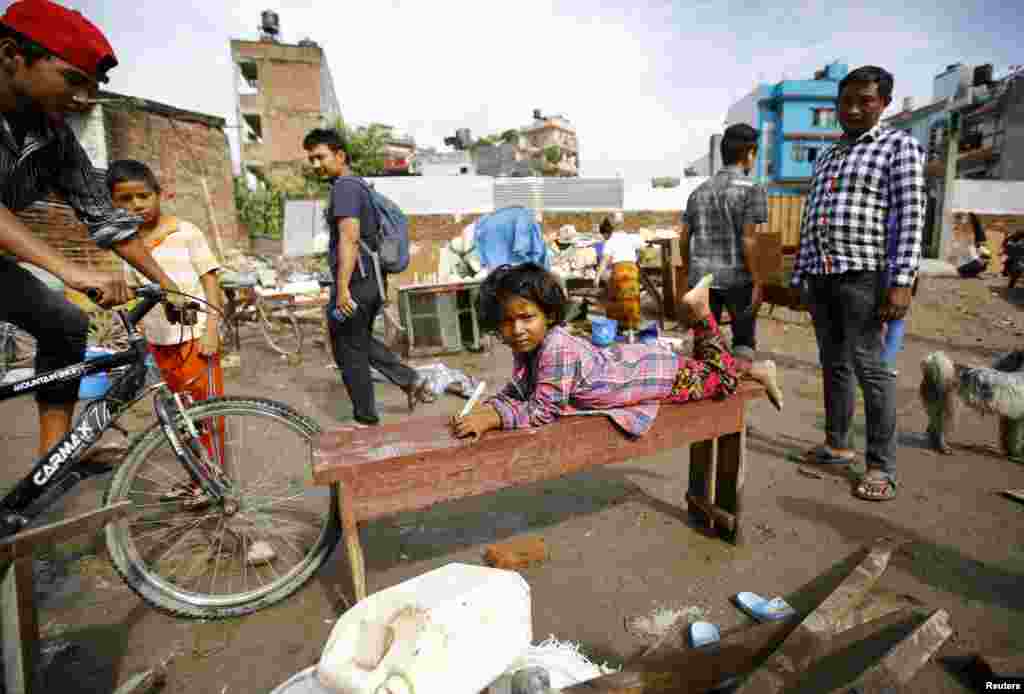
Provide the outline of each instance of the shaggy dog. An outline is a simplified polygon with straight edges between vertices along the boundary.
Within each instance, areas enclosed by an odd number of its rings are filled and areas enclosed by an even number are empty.
[[[949,454],[953,451],[946,442],[946,436],[952,434],[959,409],[963,404],[983,414],[997,414],[1000,419],[999,433],[1001,446],[1010,458],[1024,458],[1024,351],[1015,351],[997,359],[991,367],[973,367],[954,363],[942,352],[931,353],[921,363],[923,377],[920,387],[920,395],[929,417],[928,434],[930,444],[941,453]]]

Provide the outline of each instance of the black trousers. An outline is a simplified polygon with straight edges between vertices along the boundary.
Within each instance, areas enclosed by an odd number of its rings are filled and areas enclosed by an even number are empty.
[[[37,375],[84,361],[89,323],[86,313],[69,301],[59,292],[49,288],[38,278],[20,266],[11,257],[0,257],[0,321],[11,323],[32,335],[37,341],[35,367]],[[43,387],[35,393],[38,403],[65,404],[77,401],[79,381],[75,381]]]
[[[354,271],[350,286],[351,296],[358,305],[353,315],[342,321],[337,320],[332,314],[332,309],[336,306],[335,291],[327,310],[327,318],[334,357],[351,400],[355,419],[364,424],[375,424],[378,420],[374,389],[370,368],[374,367],[393,383],[406,390],[414,384],[417,373],[403,362],[372,334],[374,322],[383,304],[373,273],[372,265],[367,262],[367,276],[362,278],[358,266]]]
[[[858,382],[864,395],[866,434],[866,465],[895,476],[896,429],[895,379],[883,359],[882,323],[878,316],[879,308],[886,299],[887,281],[883,272],[856,271],[833,275],[813,275],[808,278],[805,299],[812,315],[823,372],[824,401],[826,412],[826,438],[829,446],[842,449],[849,448],[855,409],[855,387]]]
[[[710,307],[716,321],[720,324],[723,313],[723,309],[727,308],[731,317],[732,343],[733,350],[739,347],[748,348],[752,351],[756,351],[756,321],[757,317],[751,310],[753,294],[753,284],[747,284],[723,289],[711,288],[710,293]]]

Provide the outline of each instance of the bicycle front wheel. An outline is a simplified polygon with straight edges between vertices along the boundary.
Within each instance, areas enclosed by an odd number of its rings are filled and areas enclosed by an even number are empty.
[[[198,403],[187,410],[206,447],[221,466],[230,488],[224,503],[217,504],[191,489],[190,480],[159,426],[153,426],[133,440],[123,463],[117,468],[106,495],[107,504],[129,499],[134,505],[128,517],[106,526],[107,549],[117,571],[130,587],[153,607],[176,616],[213,619],[246,615],[285,599],[306,583],[329,556],[339,537],[335,489],[311,486],[313,437],[321,431],[317,423],[280,402],[227,396]],[[184,441],[188,436],[183,415],[178,415],[177,428]]]

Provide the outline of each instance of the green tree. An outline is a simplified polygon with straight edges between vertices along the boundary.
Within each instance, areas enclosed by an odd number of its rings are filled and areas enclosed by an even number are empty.
[[[518,141],[520,134],[518,130],[514,129],[509,129],[500,134],[501,141],[508,143],[515,143]]]
[[[546,161],[553,165],[557,165],[562,159],[562,153],[561,148],[557,145],[550,145],[545,147],[543,151]]]
[[[350,167],[353,173],[359,176],[375,176],[383,173],[385,161],[385,148],[388,138],[391,134],[391,128],[376,123],[351,129],[340,117],[332,124],[333,128],[344,135],[349,145],[351,156]]]

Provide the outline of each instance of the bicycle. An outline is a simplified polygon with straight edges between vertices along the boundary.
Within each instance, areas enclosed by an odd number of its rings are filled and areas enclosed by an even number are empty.
[[[125,500],[135,502],[130,515],[106,527],[105,540],[112,564],[123,580],[148,604],[171,615],[209,619],[242,616],[283,600],[306,583],[329,556],[339,537],[335,490],[328,492],[308,485],[312,462],[312,438],[321,431],[317,423],[284,404],[270,399],[226,396],[186,405],[186,398],[170,391],[147,360],[147,344],[135,326],[151,310],[167,300],[163,289],[150,284],[135,291],[139,301],[133,309],[114,311],[128,333],[128,349],[1,386],[0,400],[26,395],[48,384],[61,383],[102,372],[110,372],[112,385],[106,395],[85,405],[66,436],[35,464],[26,476],[0,501],[0,538],[19,532],[83,478],[114,472],[103,499],[107,505]],[[157,422],[132,438],[121,464],[105,467],[82,462],[83,454],[110,428],[118,429],[117,418],[150,393]],[[258,540],[272,548],[274,557],[251,562],[250,551]],[[245,450],[246,437],[256,444]],[[262,459],[265,471],[256,470]]]
[[[0,381],[4,378],[10,370],[21,367],[25,367],[32,364],[36,353],[36,343],[34,337],[10,323],[0,322]]]
[[[258,323],[268,345],[279,354],[288,356],[300,354],[303,344],[303,334],[289,298],[264,297],[252,286],[223,284],[222,287],[228,299],[222,326],[224,343],[232,345],[236,352],[240,350],[240,326],[242,322]]]

